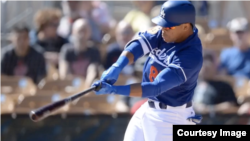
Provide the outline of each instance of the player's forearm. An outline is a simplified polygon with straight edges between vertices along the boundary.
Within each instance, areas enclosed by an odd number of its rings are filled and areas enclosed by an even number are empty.
[[[127,46],[119,57],[118,59],[112,66],[116,67],[121,71],[126,65],[134,63],[137,59],[143,55],[143,51],[141,45],[138,41],[134,41],[132,42]]]
[[[114,90],[114,93],[120,95],[128,96],[133,97],[142,97],[142,90],[141,83],[137,83],[135,84],[120,86],[113,86]]]
[[[143,56],[144,52],[143,54],[143,50],[142,47],[139,41],[135,40],[128,44],[124,50],[124,52],[128,52],[129,54],[125,56],[128,56],[131,63],[135,62],[136,60],[142,56]]]
[[[128,59],[128,63],[125,65],[134,63],[134,55],[131,53],[127,51],[123,51],[121,55],[120,56],[120,57],[124,57],[123,56],[127,58]]]
[[[143,82],[141,83],[137,83],[129,85],[121,86],[114,86],[115,92],[115,94],[117,94],[132,97],[140,97],[144,98],[158,95],[162,93],[160,85],[154,82]]]
[[[148,97],[155,96],[159,95],[168,90],[179,85],[184,82],[184,78],[179,77],[180,74],[179,73],[177,69],[173,68],[167,68],[164,70],[160,72],[162,73],[159,73],[153,82],[144,82],[136,84],[127,85],[123,86],[114,86],[114,90],[115,94],[117,94],[134,97]]]

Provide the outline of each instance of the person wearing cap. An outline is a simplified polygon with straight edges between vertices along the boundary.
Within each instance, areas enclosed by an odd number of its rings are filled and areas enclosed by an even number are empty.
[[[230,21],[227,26],[230,32],[230,36],[235,46],[222,50],[220,57],[220,69],[225,72],[228,76],[229,75],[237,77],[245,77],[249,79],[250,79],[250,57],[249,38],[249,23],[247,19],[242,17],[238,18],[236,18]]]
[[[124,141],[173,141],[173,124],[183,124],[194,125],[201,122],[201,116],[196,115],[193,109],[192,102],[194,91],[203,62],[202,51],[202,45],[198,35],[198,30],[195,26],[195,7],[188,1],[181,1],[169,0],[163,4],[160,11],[160,15],[152,19],[151,21],[158,25],[144,32],[139,32],[137,37],[127,43],[122,53],[116,62],[107,70],[103,73],[100,80],[91,85],[93,86],[101,88],[95,91],[97,95],[108,94],[114,94],[132,97],[140,97],[148,99],[136,112],[130,121],[125,133]],[[120,73],[125,66],[134,62],[139,58],[149,53],[147,60],[144,65],[143,74],[141,83],[136,83],[127,85],[119,86],[114,85],[117,80]]]

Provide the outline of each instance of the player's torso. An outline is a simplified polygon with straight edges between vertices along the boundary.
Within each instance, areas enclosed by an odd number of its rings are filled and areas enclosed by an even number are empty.
[[[159,48],[155,49],[150,53],[148,58],[146,62],[145,63],[144,68],[143,81],[146,82],[153,82],[156,76],[171,63],[172,60],[171,60],[175,53],[175,51],[173,50],[175,47],[173,44],[169,44],[163,43]]]
[[[180,46],[177,45],[179,44],[161,42],[161,46],[151,51],[147,60],[144,65],[143,76],[143,82],[153,82],[156,77],[162,70],[166,68],[173,62],[173,58],[177,55],[178,57],[178,52],[182,51],[184,51],[179,49],[183,48],[183,44]],[[190,80],[178,86],[167,91],[156,97],[148,97],[151,99],[158,101],[174,106],[181,105],[187,102],[188,101],[190,101],[193,95],[193,90],[196,86],[198,77],[198,75],[195,76]],[[184,49],[185,52],[189,49]]]

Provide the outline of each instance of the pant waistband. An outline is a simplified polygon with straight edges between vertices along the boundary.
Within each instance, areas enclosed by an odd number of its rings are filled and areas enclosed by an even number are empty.
[[[188,108],[192,106],[192,102],[189,102],[183,105],[174,107],[172,106],[170,106],[160,102],[151,100],[148,100],[148,103],[150,108],[161,109],[183,109]]]

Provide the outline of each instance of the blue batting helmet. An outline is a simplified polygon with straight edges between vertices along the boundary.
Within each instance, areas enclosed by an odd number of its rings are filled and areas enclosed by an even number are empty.
[[[181,1],[173,0],[169,0],[162,5],[160,15],[152,19],[152,22],[162,27],[171,27],[180,25],[186,23],[191,23],[194,27],[195,23],[195,9],[192,3],[188,1]]]

